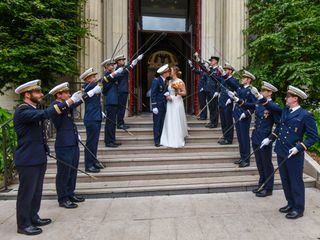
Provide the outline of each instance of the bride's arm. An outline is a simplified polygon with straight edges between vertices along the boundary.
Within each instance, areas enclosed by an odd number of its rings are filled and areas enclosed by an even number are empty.
[[[186,96],[186,94],[187,94],[185,85],[183,81],[181,81],[181,83],[182,87],[178,90],[178,94],[181,96]]]

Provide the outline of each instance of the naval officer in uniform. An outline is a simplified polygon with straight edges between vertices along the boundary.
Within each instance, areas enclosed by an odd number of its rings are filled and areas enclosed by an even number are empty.
[[[254,79],[255,81],[255,76],[251,73],[245,70],[243,74],[242,73],[241,85],[238,85],[238,83],[229,81],[228,84],[234,92],[236,91],[237,98],[244,100],[236,104],[233,111],[233,115],[235,122],[237,136],[239,143],[240,156],[240,160],[234,162],[239,165],[240,168],[250,166],[250,159],[248,158],[250,154],[250,138],[249,133],[251,121],[251,116],[254,110],[243,108],[243,103],[247,103],[255,104],[256,100],[255,96],[251,92],[251,84]],[[236,95],[232,91],[227,91],[231,99]]]
[[[168,64],[165,64],[157,70],[157,72],[160,76],[152,81],[151,90],[151,97],[153,117],[153,125],[154,139],[154,143],[156,147],[160,147],[160,140],[162,132],[166,111],[167,102],[166,98],[169,94],[167,85],[166,80],[170,75],[171,71]]]
[[[122,144],[116,141],[116,118],[118,110],[118,80],[116,76],[124,71],[123,67],[121,67],[116,70],[114,68],[115,63],[113,59],[107,59],[100,64],[103,66],[105,71],[104,76],[102,80],[103,88],[102,92],[105,97],[106,114],[105,135],[104,141],[106,147],[115,148]]]
[[[239,82],[233,75],[234,70],[235,70],[233,66],[229,64],[225,64],[224,68],[223,66],[224,72],[224,73],[221,79],[220,77],[220,83],[221,83],[219,100],[218,100],[220,120],[223,136],[223,137],[218,143],[222,145],[228,145],[232,144],[234,135],[233,119],[232,115],[233,111],[233,102],[230,98],[228,94],[228,90],[231,90],[229,82],[231,82],[238,87],[239,83]]]
[[[104,166],[96,161],[100,132],[101,128],[101,124],[103,116],[101,105],[101,93],[94,94],[90,91],[95,88],[98,84],[97,79],[97,72],[92,68],[90,68],[80,75],[80,79],[86,83],[81,87],[85,90],[83,91],[94,95],[92,95],[85,99],[85,112],[83,121],[86,129],[86,145],[87,149],[85,149],[85,171],[95,173],[99,172]]]
[[[14,124],[14,128],[18,138],[18,143],[15,155],[15,163],[17,171],[19,175],[19,186],[16,206],[17,228],[17,232],[21,234],[32,235],[40,234],[43,230],[38,226],[43,226],[51,223],[51,219],[41,219],[38,213],[40,209],[44,177],[47,165],[47,156],[49,149],[45,137],[44,121],[55,115],[59,115],[68,110],[71,105],[81,100],[82,93],[78,92],[65,101],[56,103],[48,108],[43,110],[36,108],[44,96],[41,90],[41,80],[34,80],[21,85],[14,91],[22,96],[23,103],[18,106],[14,114],[13,120]]]
[[[259,188],[274,171],[272,160],[272,144],[261,148],[260,147],[262,141],[271,134],[274,125],[278,124],[280,119],[280,114],[276,111],[270,111],[262,104],[259,101],[255,103],[250,103],[242,102],[242,100],[237,100],[241,102],[244,108],[250,109],[255,111],[255,123],[254,128],[251,139],[252,143],[252,147],[255,152],[255,158],[259,174],[259,178],[258,187],[252,191],[259,197],[266,197],[272,195],[273,188],[274,184],[274,177],[267,182],[262,190],[258,192]],[[259,98],[260,96],[265,98],[270,104],[277,104],[272,102],[272,93],[279,91],[276,87],[269,83],[262,80],[261,92],[254,96]]]
[[[129,76],[129,72],[137,65],[138,61],[142,60],[143,56],[142,54],[132,61],[132,62],[125,65],[125,62],[126,58],[122,55],[116,56],[114,60],[116,64],[116,70],[120,68],[124,68],[124,70],[120,75],[119,73],[117,77],[118,85],[118,102],[117,121],[117,128],[120,129],[127,129],[130,127],[124,123],[124,119],[126,108],[128,97],[129,89],[128,82]]]
[[[194,67],[191,60],[188,60],[189,65],[192,71],[196,74],[200,76],[197,87],[198,91],[198,98],[199,102],[200,110],[202,110],[198,119],[199,120],[206,120],[207,118],[206,96],[206,90],[205,92],[206,86],[206,76],[207,72],[206,72],[202,69],[198,70],[195,66]]]
[[[90,96],[101,93],[101,86],[96,86],[87,93],[83,95],[81,101],[80,101],[72,106],[65,112],[51,117],[53,123],[56,129],[56,134],[55,149],[57,160],[56,189],[57,191],[59,206],[69,209],[75,208],[79,205],[75,203],[84,202],[84,198],[75,194],[77,175],[77,170],[79,163],[79,142],[78,144],[79,137],[77,128],[74,122],[74,114],[76,107],[83,103],[84,100]],[[69,83],[65,82],[53,88],[49,93],[55,97],[55,101],[52,102],[51,107],[66,100],[70,97]],[[68,165],[75,167],[71,169]],[[64,161],[67,164],[63,164]]]
[[[282,162],[284,164],[279,168],[281,180],[285,196],[288,204],[278,210],[282,213],[286,213],[285,217],[289,219],[296,219],[303,216],[305,208],[305,191],[303,179],[304,152],[316,142],[319,141],[316,123],[313,114],[304,109],[300,105],[303,100],[307,99],[307,94],[299,88],[289,85],[285,99],[286,103],[286,107],[282,111],[280,122],[270,136],[262,141],[261,148],[268,146],[271,142],[276,140],[275,149],[274,149],[277,155],[277,159],[279,166]],[[275,106],[262,97],[261,102],[267,109],[274,110]]]

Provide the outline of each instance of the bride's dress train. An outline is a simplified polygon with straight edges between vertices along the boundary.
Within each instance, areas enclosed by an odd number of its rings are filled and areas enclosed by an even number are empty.
[[[167,101],[167,107],[165,119],[161,137],[160,144],[167,147],[178,148],[185,146],[185,139],[188,135],[187,121],[183,102],[183,98],[179,95],[175,96],[175,90],[171,87],[172,83],[178,81],[183,81],[180,79],[175,79],[174,81],[170,81],[168,88],[172,101]]]

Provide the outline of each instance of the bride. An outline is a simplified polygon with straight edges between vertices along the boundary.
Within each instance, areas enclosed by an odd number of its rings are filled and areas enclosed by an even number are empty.
[[[185,139],[188,135],[186,116],[182,96],[186,96],[186,90],[184,82],[180,78],[182,73],[179,68],[176,66],[171,69],[171,74],[172,80],[169,81],[168,87],[169,95],[165,98],[167,98],[167,107],[162,134],[161,137],[160,144],[164,146],[175,148],[183,147],[185,144]]]

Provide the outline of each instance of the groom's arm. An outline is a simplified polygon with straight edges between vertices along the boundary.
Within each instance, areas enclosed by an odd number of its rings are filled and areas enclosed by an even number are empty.
[[[155,78],[152,82],[151,89],[151,98],[152,108],[157,108],[157,98],[158,82]]]

